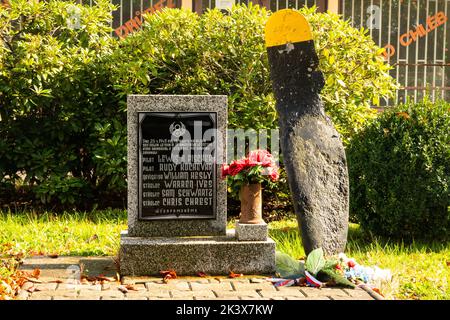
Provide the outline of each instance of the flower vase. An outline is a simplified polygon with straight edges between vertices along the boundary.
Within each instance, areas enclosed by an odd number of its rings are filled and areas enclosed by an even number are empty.
[[[258,224],[263,222],[262,215],[262,196],[261,183],[255,184],[246,184],[241,187],[240,191],[239,196],[241,203],[241,212],[240,216],[239,223],[246,224]]]

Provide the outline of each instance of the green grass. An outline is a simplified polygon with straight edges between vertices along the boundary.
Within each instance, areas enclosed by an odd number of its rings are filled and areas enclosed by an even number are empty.
[[[409,244],[395,242],[374,238],[369,239],[364,236],[356,224],[350,224],[348,242],[345,253],[349,257],[355,258],[358,263],[368,266],[377,266],[384,269],[390,269],[393,275],[393,282],[381,289],[387,298],[406,299],[450,299],[450,266],[446,265],[450,262],[450,243],[445,244],[439,243],[426,243],[414,242]],[[269,228],[270,235],[277,243],[277,249],[286,253],[298,259],[305,256],[298,230],[296,220],[287,220],[270,223]]]
[[[127,229],[127,219],[125,210],[107,210],[88,213],[66,213],[59,215],[52,214],[47,212],[39,215],[32,213],[13,214],[9,213],[0,215],[0,254],[1,252],[1,244],[11,243],[17,246],[16,250],[24,250],[26,254],[36,254],[40,252],[47,254],[70,255],[79,255],[83,256],[96,255],[116,255],[119,248],[119,240],[120,231]]]
[[[125,210],[106,210],[89,213],[66,213],[62,215],[55,215],[51,213],[46,213],[38,215],[34,213],[7,214],[0,214],[0,255],[3,248],[8,248],[4,244],[11,244],[16,246],[15,250],[23,250],[28,254],[35,254],[41,252],[47,254],[70,255],[116,255],[119,248],[119,232],[127,228],[126,214]],[[411,244],[392,242],[380,239],[368,238],[360,231],[357,225],[351,224],[349,232],[348,244],[346,251],[347,256],[355,258],[360,264],[391,269],[394,276],[392,283],[388,286],[381,288],[383,293],[389,298],[404,299],[450,299],[450,266],[446,266],[450,259],[450,243],[445,244],[416,242]],[[277,250],[284,252],[297,259],[305,256],[295,219],[269,223],[269,234],[277,243]],[[229,227],[234,226],[231,220]]]

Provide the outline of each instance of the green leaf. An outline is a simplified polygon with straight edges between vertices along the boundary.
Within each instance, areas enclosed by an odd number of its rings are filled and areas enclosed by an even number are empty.
[[[346,278],[342,275],[333,270],[329,269],[323,269],[319,272],[322,274],[322,273],[329,277],[336,285],[338,285],[351,288],[353,289],[357,286],[351,282]],[[329,281],[328,279],[327,283]]]
[[[306,270],[314,276],[316,276],[319,271],[324,267],[326,262],[325,261],[323,252],[322,248],[318,248],[312,251],[311,251],[307,257],[305,265]]]
[[[295,279],[304,276],[304,264],[300,261],[294,259],[288,255],[284,253],[276,251],[276,272],[279,273],[282,278],[291,279]]]

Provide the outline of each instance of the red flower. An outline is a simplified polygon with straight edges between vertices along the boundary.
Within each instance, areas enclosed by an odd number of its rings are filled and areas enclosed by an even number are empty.
[[[256,150],[250,152],[248,158],[251,165],[251,166],[260,165],[264,167],[268,167],[274,165],[275,163],[273,158],[271,154],[266,150]]]
[[[229,166],[225,164],[223,164],[221,169],[222,177],[223,178],[225,178],[228,174],[229,176]]]
[[[275,164],[273,166],[267,167],[265,169],[263,174],[268,175],[273,182],[277,181],[279,179],[279,175],[278,168]]]
[[[347,263],[348,267],[351,268],[355,267],[356,264],[355,263],[353,260],[349,260]]]
[[[270,173],[270,177],[273,182],[277,181],[279,179],[279,175],[278,170],[275,170]]]
[[[228,169],[228,171],[229,175],[234,176],[241,172],[241,171],[247,167],[248,167],[248,159],[242,159],[240,160],[236,160],[232,162],[231,163]]]

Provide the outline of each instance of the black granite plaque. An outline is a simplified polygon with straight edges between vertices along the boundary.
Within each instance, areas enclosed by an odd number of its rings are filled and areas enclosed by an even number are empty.
[[[213,112],[139,112],[138,156],[139,166],[139,219],[145,220],[166,219],[214,219],[216,215],[216,195],[217,163],[214,158],[214,153],[217,148],[217,141],[215,137],[217,126],[217,114]]]

